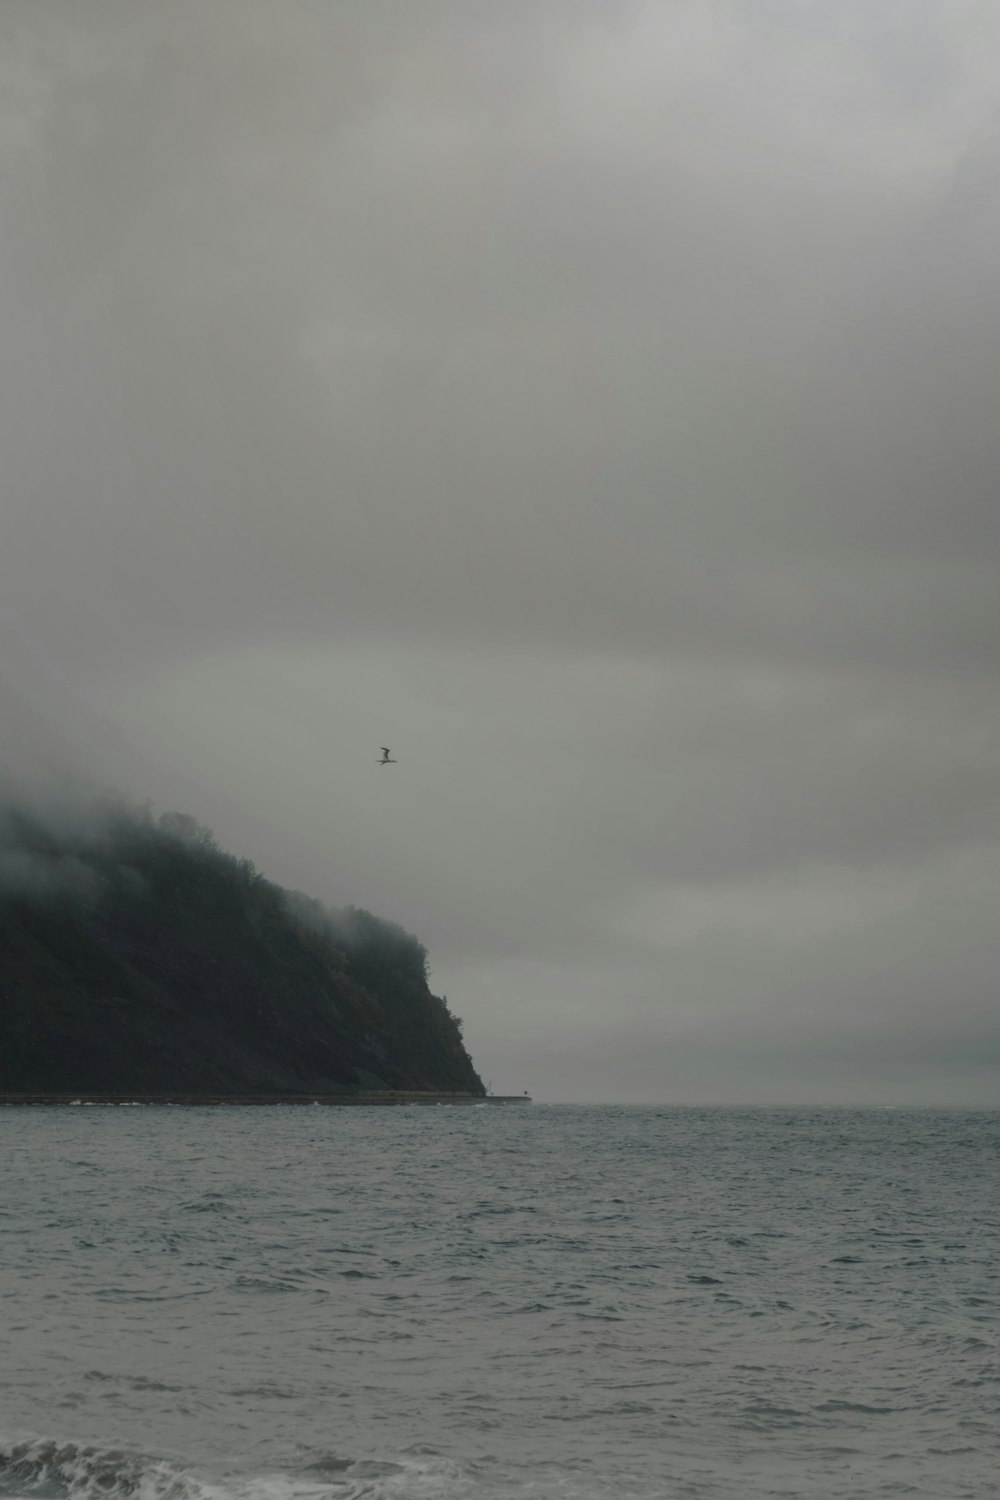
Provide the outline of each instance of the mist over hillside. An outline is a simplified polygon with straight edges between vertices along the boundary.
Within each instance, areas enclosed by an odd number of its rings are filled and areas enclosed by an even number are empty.
[[[68,797],[62,801],[7,800],[0,808],[0,1092],[345,1092],[366,1089],[484,1092],[461,1038],[461,1024],[428,988],[426,950],[405,930],[361,910],[336,911],[267,880],[252,863],[220,848],[211,831],[183,812],[162,814],[116,801],[86,802]]]

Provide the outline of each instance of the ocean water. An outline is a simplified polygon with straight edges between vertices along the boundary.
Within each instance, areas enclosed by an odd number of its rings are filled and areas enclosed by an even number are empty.
[[[1000,1112],[541,1107],[510,1108],[9,1108],[0,1110],[0,1495],[18,1500],[543,1500],[645,1500],[649,1497],[975,1497],[1000,1496]]]

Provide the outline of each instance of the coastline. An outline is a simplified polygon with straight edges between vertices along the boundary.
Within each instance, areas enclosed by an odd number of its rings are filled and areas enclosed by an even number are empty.
[[[0,1093],[0,1106],[59,1106],[114,1105],[127,1107],[136,1105],[161,1106],[264,1106],[271,1105],[374,1106],[492,1105],[531,1104],[529,1095],[502,1096],[466,1094],[398,1092],[343,1094],[282,1094],[274,1093],[204,1094],[175,1091],[168,1093]]]

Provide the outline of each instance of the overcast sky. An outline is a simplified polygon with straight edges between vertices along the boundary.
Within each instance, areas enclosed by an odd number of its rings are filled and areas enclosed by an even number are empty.
[[[4,758],[18,776],[56,764],[197,816],[279,882],[399,920],[419,936],[484,1078],[549,1100],[1000,1102],[1000,5],[985,0],[5,0],[0,5],[0,587]]]

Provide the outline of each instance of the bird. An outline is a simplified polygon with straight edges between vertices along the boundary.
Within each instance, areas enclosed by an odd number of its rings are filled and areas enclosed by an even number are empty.
[[[377,763],[381,765],[399,763],[391,757],[389,747],[382,746],[382,759]]]

